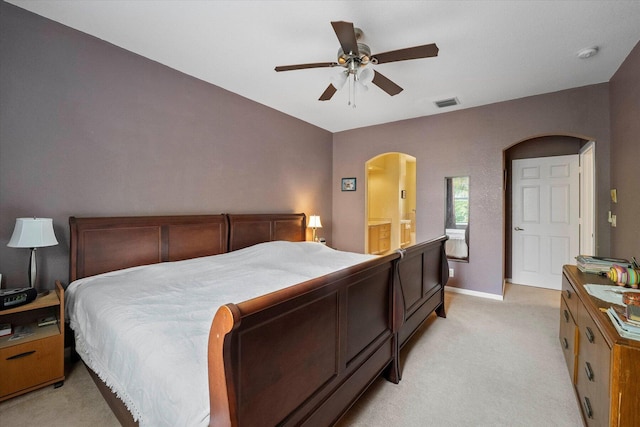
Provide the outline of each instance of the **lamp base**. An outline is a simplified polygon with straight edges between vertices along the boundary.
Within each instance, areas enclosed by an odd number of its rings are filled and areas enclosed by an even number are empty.
[[[37,275],[36,254],[36,248],[31,248],[30,263],[30,267],[28,273],[29,285],[31,288],[35,288],[36,279]]]

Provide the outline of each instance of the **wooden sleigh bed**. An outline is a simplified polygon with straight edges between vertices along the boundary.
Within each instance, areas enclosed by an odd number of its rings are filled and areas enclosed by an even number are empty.
[[[211,307],[212,312],[217,310],[210,328],[208,350],[209,426],[334,425],[379,375],[384,374],[387,379],[396,383],[401,380],[400,350],[432,312],[444,318],[444,286],[448,278],[448,267],[444,249],[446,235],[438,238],[261,296],[240,303]],[[70,280],[135,266],[221,254],[269,241],[305,241],[306,219],[304,214],[217,215],[83,218],[71,217]],[[135,420],[122,403],[93,372],[91,374],[122,425],[136,425]]]

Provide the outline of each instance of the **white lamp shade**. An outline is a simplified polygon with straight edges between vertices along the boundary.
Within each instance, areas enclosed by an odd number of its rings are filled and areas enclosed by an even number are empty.
[[[322,228],[321,219],[320,221],[320,216],[316,215],[311,215],[309,219],[308,228]]]
[[[30,248],[43,247],[57,245],[58,242],[54,233],[52,219],[50,218],[17,218],[13,234],[7,246],[18,248]]]

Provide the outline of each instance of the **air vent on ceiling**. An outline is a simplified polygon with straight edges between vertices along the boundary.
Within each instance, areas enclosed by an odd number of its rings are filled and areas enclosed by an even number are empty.
[[[454,97],[454,98],[445,99],[437,101],[435,101],[436,106],[440,108],[443,108],[458,105],[459,103],[458,99]]]

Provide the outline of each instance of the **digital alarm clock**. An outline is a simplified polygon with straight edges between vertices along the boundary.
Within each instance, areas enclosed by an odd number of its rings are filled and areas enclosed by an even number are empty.
[[[35,288],[24,287],[26,288],[0,289],[0,310],[4,310],[20,306],[26,304],[35,300],[37,293]]]

